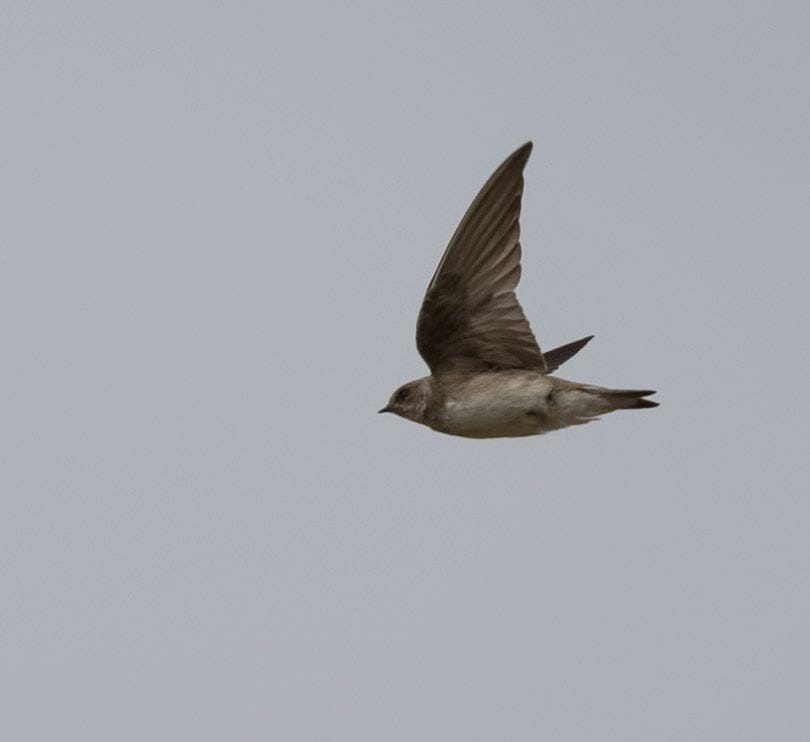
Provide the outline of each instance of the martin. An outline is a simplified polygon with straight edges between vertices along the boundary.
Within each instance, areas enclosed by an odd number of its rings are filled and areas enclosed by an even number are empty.
[[[418,317],[416,339],[418,349],[432,374],[397,388],[381,412],[390,412],[443,433],[471,438],[515,437],[540,434],[588,422],[614,410],[651,408],[659,405],[647,398],[654,390],[619,390],[568,381],[550,374],[588,343],[592,335],[542,354],[514,292],[521,276],[520,215],[524,168],[533,147],[529,141],[508,157],[487,181],[470,206],[451,239],[430,282]]]

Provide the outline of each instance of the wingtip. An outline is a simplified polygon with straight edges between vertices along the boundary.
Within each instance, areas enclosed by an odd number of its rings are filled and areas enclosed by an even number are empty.
[[[533,141],[528,141],[521,145],[515,152],[515,156],[519,156],[526,160],[528,159],[532,151],[533,147]]]
[[[591,335],[572,342],[560,347],[551,350],[543,354],[546,365],[546,373],[551,373],[564,363],[575,355],[591,341],[595,335]]]
[[[502,167],[515,163],[519,163],[519,167],[523,168],[528,160],[533,148],[533,143],[528,141],[513,151],[506,159],[503,163]]]

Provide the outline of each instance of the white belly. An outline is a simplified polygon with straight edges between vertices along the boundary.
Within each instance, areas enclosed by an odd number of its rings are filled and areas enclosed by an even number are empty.
[[[531,436],[543,432],[547,410],[546,399],[552,388],[552,381],[541,374],[522,373],[518,374],[494,374],[475,378],[468,383],[458,386],[446,400],[436,428],[450,434],[475,438]]]

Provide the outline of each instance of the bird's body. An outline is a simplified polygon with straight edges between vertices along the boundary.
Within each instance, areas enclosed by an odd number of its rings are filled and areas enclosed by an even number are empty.
[[[436,430],[450,434],[474,438],[526,436],[545,432],[544,427],[548,420],[549,398],[554,393],[554,379],[532,371],[508,370],[463,375],[455,378],[435,378],[432,383],[440,390],[440,410],[432,427]]]
[[[510,156],[488,180],[468,210],[447,247],[427,291],[417,324],[417,347],[431,369],[431,375],[401,386],[381,412],[390,412],[448,434],[472,438],[512,437],[534,435],[584,423],[617,409],[638,409],[658,406],[644,397],[655,393],[648,390],[618,390],[568,381],[549,374],[580,350],[592,337],[587,337],[542,354],[514,293],[520,274],[519,214],[523,183],[522,171],[532,149],[529,142]]]
[[[532,370],[505,370],[482,372],[463,372],[428,376],[405,385],[398,391],[407,390],[408,409],[400,412],[401,416],[426,425],[439,432],[471,438],[516,437],[542,434],[570,426],[583,424],[615,409],[653,407],[657,404],[643,398],[649,391],[612,390],[597,386],[580,384]]]

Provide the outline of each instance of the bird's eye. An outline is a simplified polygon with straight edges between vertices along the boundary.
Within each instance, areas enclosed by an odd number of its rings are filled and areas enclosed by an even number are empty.
[[[409,390],[406,388],[399,390],[396,395],[395,401],[400,402],[404,401],[409,396]]]

